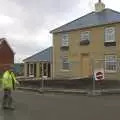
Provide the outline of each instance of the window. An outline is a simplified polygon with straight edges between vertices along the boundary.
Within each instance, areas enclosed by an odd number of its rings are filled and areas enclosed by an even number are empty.
[[[117,59],[115,55],[106,55],[105,58],[105,72],[116,72],[117,70]]]
[[[62,34],[62,44],[61,42],[62,46],[68,46],[69,45],[69,41],[68,34]]]
[[[68,57],[63,57],[62,60],[62,69],[67,70],[71,69],[70,68],[70,65],[68,59]]]
[[[80,41],[87,41],[85,40],[90,41],[90,32],[88,31],[86,32],[81,32],[80,39]]]
[[[107,27],[109,28],[105,28],[105,42],[115,42],[115,28],[113,27]]]

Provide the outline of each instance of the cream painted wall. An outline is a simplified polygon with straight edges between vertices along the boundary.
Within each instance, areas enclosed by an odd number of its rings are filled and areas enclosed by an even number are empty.
[[[60,48],[61,48],[61,35],[62,33],[53,34],[53,56],[53,77],[56,78],[64,78],[79,77],[83,77],[82,74],[82,57],[81,59],[82,54],[89,54],[89,55],[90,64],[93,58],[95,60],[98,59],[104,59],[104,56],[107,54],[116,54],[119,59],[120,57],[120,31],[120,23],[115,23],[117,24],[113,24],[102,26],[89,28],[72,31],[70,31],[68,32],[69,36],[69,48],[67,52],[68,52],[69,59],[71,63],[71,69],[69,70],[62,70],[61,67],[61,54],[63,54],[63,53]],[[116,33],[116,44],[118,45],[111,47],[105,47],[104,44],[104,29],[107,27],[115,27]],[[80,45],[80,33],[84,31],[90,31],[90,44],[88,45]],[[111,78],[120,79],[120,75],[118,71],[117,73],[109,74],[107,74],[105,75]],[[92,67],[91,64],[89,65]]]

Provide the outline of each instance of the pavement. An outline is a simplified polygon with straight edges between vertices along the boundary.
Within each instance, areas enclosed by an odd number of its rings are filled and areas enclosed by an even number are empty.
[[[120,103],[120,96],[116,95],[112,96],[106,96],[92,97],[86,96],[74,95],[68,94],[70,95],[60,94],[40,94],[36,92],[31,92],[18,90],[14,92],[13,93],[14,102],[16,106],[16,107],[15,111],[5,110],[0,109],[0,120],[110,120],[119,119]],[[0,104],[1,102],[3,93],[1,91],[0,94]]]
[[[69,89],[55,88],[43,88],[45,89],[39,88],[41,89],[36,88],[24,87],[18,87],[16,88],[20,90],[24,90],[31,91],[41,93],[57,93],[61,94],[59,93],[64,94],[72,94],[87,95],[96,95],[94,96],[99,95],[109,95],[118,94],[116,95],[120,94],[120,89],[105,89],[95,90],[81,89]]]

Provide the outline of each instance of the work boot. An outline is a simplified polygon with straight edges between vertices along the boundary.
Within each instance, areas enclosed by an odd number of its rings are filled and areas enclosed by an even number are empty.
[[[8,109],[13,110],[16,108],[14,106],[10,106],[9,108],[8,106]]]
[[[4,100],[2,104],[2,109],[8,109],[8,105],[6,100]]]
[[[6,105],[2,105],[2,109],[8,109],[10,108]]]

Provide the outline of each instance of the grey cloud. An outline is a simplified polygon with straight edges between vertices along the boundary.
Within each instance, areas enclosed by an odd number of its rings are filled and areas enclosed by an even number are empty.
[[[70,11],[74,8],[75,10],[76,5],[80,3],[80,0],[64,0],[64,3],[63,0],[3,0],[5,1],[1,0],[0,1],[1,4],[0,7],[5,14],[14,18],[14,17],[20,20],[21,26],[29,32],[31,33],[35,32],[40,29],[47,27],[47,24],[46,24],[49,20],[50,19],[46,16],[51,16],[51,20],[53,17],[53,22],[55,16],[58,20],[62,18],[67,12],[72,12]]]
[[[66,12],[70,12],[76,5],[80,3],[80,0],[68,1],[70,0],[64,0],[64,3],[63,0],[10,0],[16,3],[16,5],[21,7],[22,12],[20,18],[23,25],[28,31],[30,30],[32,32],[36,31],[41,28],[48,27],[46,26],[45,26],[47,21],[50,20],[46,17],[49,16],[53,16],[54,19],[54,15],[55,17],[56,15],[59,20]]]
[[[0,15],[3,14],[12,18],[15,20],[13,24],[6,26],[4,26],[0,27],[0,34],[1,38],[3,36],[7,37],[15,52],[16,52],[16,56],[20,57],[21,56],[26,56],[31,55],[36,52],[42,50],[42,49],[51,45],[52,45],[52,39],[49,34],[49,31],[54,28],[66,22],[67,21],[69,21],[75,17],[75,16],[80,14],[78,10],[78,4],[81,4],[85,1],[81,0],[0,0]],[[86,2],[89,0],[85,0]]]

